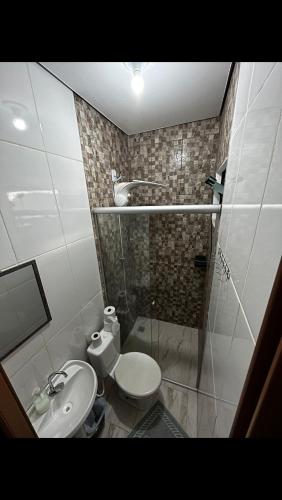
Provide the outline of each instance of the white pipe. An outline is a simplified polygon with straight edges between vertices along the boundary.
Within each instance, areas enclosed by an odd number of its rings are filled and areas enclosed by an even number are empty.
[[[221,204],[208,204],[206,205],[172,205],[150,206],[137,206],[115,207],[101,207],[92,209],[92,212],[96,214],[153,214],[157,213],[161,214],[168,213],[180,214],[191,213],[200,213],[205,214],[220,213],[221,209]]]

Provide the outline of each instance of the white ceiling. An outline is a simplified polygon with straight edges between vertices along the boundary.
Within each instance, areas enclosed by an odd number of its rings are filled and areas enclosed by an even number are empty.
[[[143,94],[139,98],[134,95],[131,88],[131,75],[122,62],[44,62],[40,63],[110,120],[128,134],[136,133],[212,117],[219,115],[230,68],[231,62],[157,62],[148,64],[143,74],[145,85]]]

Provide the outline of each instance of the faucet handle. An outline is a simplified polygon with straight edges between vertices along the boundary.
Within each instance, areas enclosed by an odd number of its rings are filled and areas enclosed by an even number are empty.
[[[49,384],[48,394],[51,398],[52,397],[63,389],[65,384],[62,382],[58,384],[55,386],[53,385],[52,380],[55,375],[64,375],[64,377],[67,377],[68,376],[66,372],[64,371],[55,371],[57,372],[52,372],[48,377],[48,386]]]

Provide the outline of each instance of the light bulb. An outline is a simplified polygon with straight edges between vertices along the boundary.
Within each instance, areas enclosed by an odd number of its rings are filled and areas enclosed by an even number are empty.
[[[144,88],[144,80],[140,71],[139,70],[135,70],[133,74],[132,80],[131,83],[131,87],[133,91],[136,95],[140,95],[142,92]]]
[[[12,121],[13,124],[15,128],[19,129],[17,130],[22,130],[22,131],[27,129],[27,125],[25,121],[21,118],[14,118]]]

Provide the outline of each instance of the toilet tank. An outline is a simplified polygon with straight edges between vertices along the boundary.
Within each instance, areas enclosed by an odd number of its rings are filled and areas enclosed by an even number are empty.
[[[103,330],[99,333],[101,333],[101,343],[97,346],[91,343],[87,349],[87,353],[91,364],[98,375],[102,377],[106,377],[111,371],[118,359],[119,353],[116,348],[113,336],[110,332],[106,332]]]

